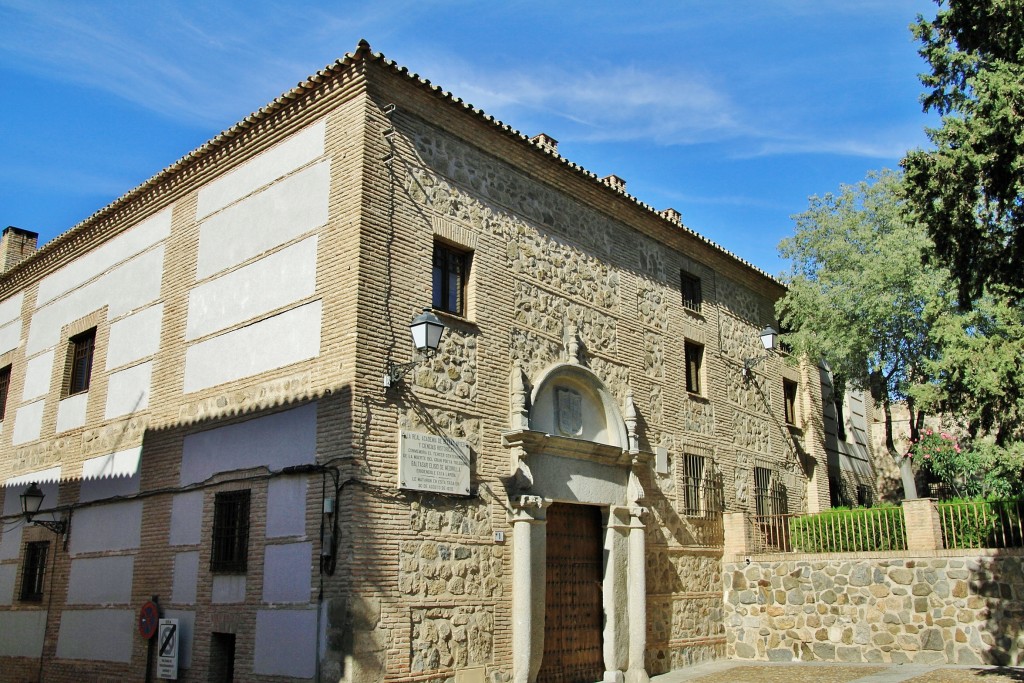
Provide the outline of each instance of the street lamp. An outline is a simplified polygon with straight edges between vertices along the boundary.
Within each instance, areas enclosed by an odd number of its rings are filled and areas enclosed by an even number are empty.
[[[419,352],[431,356],[438,350],[445,328],[443,322],[437,318],[429,308],[424,308],[422,313],[412,320],[409,328],[415,349]],[[383,385],[385,389],[389,388],[402,381],[406,374],[421,361],[414,360],[408,363],[398,364],[389,361],[383,379]]]
[[[760,334],[760,339],[765,350],[765,354],[747,359],[744,362],[742,373],[745,381],[749,381],[752,376],[752,371],[753,367],[772,356],[777,345],[778,333],[773,327],[767,326]]]
[[[45,495],[36,482],[32,482],[28,488],[20,495],[21,507],[23,513],[27,521],[48,529],[59,535],[65,533],[67,529],[67,521],[64,519],[54,521],[50,520],[34,520],[33,517],[39,512]]]

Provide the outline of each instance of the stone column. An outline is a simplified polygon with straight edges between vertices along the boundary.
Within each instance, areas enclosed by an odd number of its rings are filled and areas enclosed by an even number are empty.
[[[928,498],[919,498],[904,500],[902,506],[905,519],[908,550],[937,550],[943,548],[941,522],[934,499]]]
[[[642,519],[647,512],[646,508],[637,506],[630,509],[628,591],[629,626],[630,630],[628,668],[625,675],[625,683],[648,683],[649,678],[645,668],[646,634],[647,621],[646,604],[646,531]]]
[[[603,606],[605,614],[605,625],[603,633],[603,653],[605,666],[604,683],[624,683],[624,674],[629,660],[630,626],[631,616],[628,609],[629,601],[629,536],[631,528],[631,507],[621,506],[610,506],[605,541],[605,550],[607,554],[606,568],[603,583]]]
[[[536,680],[543,654],[546,583],[546,509],[551,501],[535,496],[521,496],[513,500],[513,511],[511,518],[513,529],[513,586],[512,599],[513,621],[512,645],[513,663],[513,683],[530,683]]]

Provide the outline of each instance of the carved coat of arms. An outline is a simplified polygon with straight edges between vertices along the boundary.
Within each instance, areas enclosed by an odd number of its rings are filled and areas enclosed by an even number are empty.
[[[556,387],[556,407],[558,428],[561,434],[567,436],[580,436],[582,432],[582,398],[579,392],[567,387]]]

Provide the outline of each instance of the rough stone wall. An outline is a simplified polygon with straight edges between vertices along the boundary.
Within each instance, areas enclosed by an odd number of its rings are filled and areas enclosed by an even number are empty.
[[[1024,556],[991,554],[982,556],[807,559],[729,563],[724,566],[725,620],[728,656],[742,659],[940,664],[983,664],[1018,665],[1024,662]]]

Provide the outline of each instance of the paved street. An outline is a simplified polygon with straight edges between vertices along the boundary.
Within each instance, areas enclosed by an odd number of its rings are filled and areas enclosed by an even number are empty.
[[[799,664],[720,660],[690,667],[652,678],[653,683],[932,683],[955,683],[975,681],[979,683],[1010,683],[1024,681],[1024,668],[913,665],[841,664],[811,662]]]

